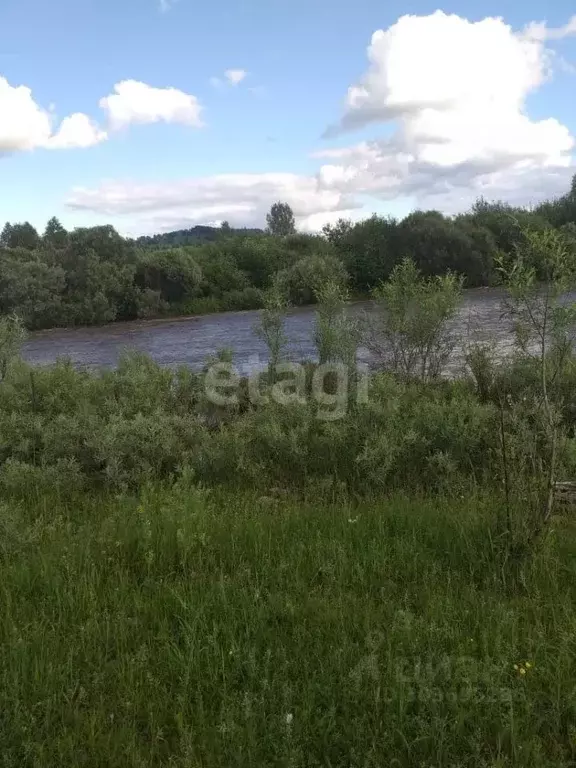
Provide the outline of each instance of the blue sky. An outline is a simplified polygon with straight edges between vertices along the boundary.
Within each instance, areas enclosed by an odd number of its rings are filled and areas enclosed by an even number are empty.
[[[133,233],[226,219],[236,224],[262,223],[267,206],[282,195],[292,203],[303,227],[312,229],[341,215],[362,216],[374,211],[401,214],[418,205],[456,211],[481,191],[514,201],[529,202],[539,194],[561,192],[572,172],[573,150],[569,138],[576,133],[576,29],[569,25],[575,6],[567,0],[556,0],[552,7],[533,1],[417,3],[335,0],[232,0],[202,4],[194,0],[178,0],[162,11],[158,0],[0,0],[0,75],[8,84],[0,94],[0,151],[4,124],[12,115],[4,150],[0,155],[0,220],[29,220],[39,227],[53,214],[69,226],[111,221],[122,231]],[[430,115],[423,86],[417,94],[397,69],[400,51],[404,70],[413,69],[416,79],[430,70],[429,62],[459,43],[460,27],[448,21],[455,14],[475,53],[463,62],[462,73],[470,72],[470,92],[478,88],[478,70],[494,56],[501,66],[487,73],[487,89],[477,105],[440,69],[449,100],[456,92],[460,101],[447,107],[437,86],[431,87],[440,100]],[[130,112],[122,127],[111,129],[112,112],[98,106],[122,81],[136,81],[154,89],[173,88],[195,99],[202,128],[166,113],[144,120]],[[8,88],[29,87],[35,107],[50,114],[54,136],[64,117],[82,112],[108,135],[91,146],[48,148],[48,137],[31,140],[29,111],[17,126]],[[534,34],[525,61],[500,100],[498,72],[514,70],[516,38],[529,23],[545,21],[552,32]],[[371,76],[367,48],[376,29],[392,33],[375,54],[377,66]],[[245,77],[234,86],[223,75],[229,69],[245,71]],[[452,128],[461,124],[481,133],[465,140]],[[363,86],[361,104],[351,103],[349,87]],[[504,18],[492,28],[475,24],[489,17]],[[505,103],[517,97],[523,102],[513,115]],[[537,67],[546,71],[540,82],[525,86],[525,77],[538,80]],[[407,12],[421,20],[394,26]],[[502,115],[492,115],[492,104],[502,105]],[[163,95],[151,89],[150,104]],[[538,125],[551,117],[556,125]],[[433,147],[448,146],[442,156]],[[439,7],[445,15],[432,20]],[[508,36],[499,33],[510,25]]]

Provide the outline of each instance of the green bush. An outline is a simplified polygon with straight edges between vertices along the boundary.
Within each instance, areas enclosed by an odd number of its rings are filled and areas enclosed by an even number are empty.
[[[337,257],[318,254],[314,254],[298,261],[292,266],[278,272],[275,278],[275,288],[284,295],[289,303],[297,306],[317,302],[317,291],[329,281],[344,287],[348,281],[348,276],[342,262]]]
[[[248,412],[232,422],[228,428],[213,435],[204,448],[210,452],[208,459],[198,454],[194,468],[198,477],[211,484],[230,483],[263,488],[270,485],[305,487],[310,481],[340,485],[360,494],[396,488],[422,489],[480,481],[498,469],[498,453],[496,408],[479,403],[471,390],[464,385],[443,384],[436,388],[402,384],[383,374],[372,379],[369,403],[357,405],[351,397],[348,414],[337,422],[318,419],[318,405],[314,403],[285,405],[272,402]]]
[[[242,290],[231,291],[222,296],[222,306],[224,310],[237,311],[258,309],[263,306],[263,292],[254,287],[247,287]]]

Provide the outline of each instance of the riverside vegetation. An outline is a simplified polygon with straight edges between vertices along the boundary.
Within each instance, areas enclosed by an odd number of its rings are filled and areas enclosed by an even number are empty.
[[[457,271],[468,287],[493,285],[498,278],[497,262],[500,252],[510,256],[525,230],[542,233],[554,228],[572,246],[576,241],[576,177],[569,191],[561,197],[530,210],[479,200],[468,213],[449,218],[436,211],[416,211],[401,221],[375,216],[356,224],[342,219],[316,236],[296,232],[292,210],[286,203],[274,203],[267,218],[267,230],[233,230],[225,221],[219,229],[202,227],[132,240],[123,238],[110,226],[81,228],[68,233],[57,219],[50,219],[42,236],[29,223],[7,224],[0,234],[0,314],[18,313],[28,328],[102,324],[112,321],[161,316],[263,308],[269,290],[281,291],[295,305],[316,302],[312,285],[333,274],[345,277],[353,296],[367,296],[388,278],[401,259],[408,256],[426,277]]]
[[[563,230],[528,230],[494,261],[494,270],[507,289],[505,310],[514,322],[516,347],[510,359],[495,359],[488,347],[469,346],[467,370],[451,381],[440,375],[454,345],[449,322],[458,306],[463,282],[454,274],[424,276],[413,259],[402,259],[374,293],[379,310],[354,323],[346,313],[346,276],[335,271],[309,283],[318,304],[315,334],[318,361],[296,365],[285,360],[285,293],[271,286],[257,330],[269,347],[269,366],[247,379],[238,377],[225,350],[200,373],[166,370],[136,352],[124,357],[116,370],[88,374],[63,361],[46,368],[32,368],[17,357],[24,332],[20,318],[10,315],[0,321],[0,764],[6,768],[50,766],[237,766],[412,767],[574,766],[576,757],[576,533],[573,513],[555,505],[555,482],[576,477],[574,306],[565,300],[576,276],[576,251]],[[368,374],[355,364],[360,342],[370,346],[378,365]]]

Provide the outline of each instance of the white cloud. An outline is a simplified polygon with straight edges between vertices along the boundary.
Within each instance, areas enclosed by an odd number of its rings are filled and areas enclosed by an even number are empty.
[[[362,80],[349,88],[341,128],[348,129],[374,121],[403,120],[412,128],[412,120],[436,119],[438,114],[459,118],[462,114],[478,116],[492,128],[494,118],[516,116],[523,107],[527,95],[545,82],[549,69],[549,61],[541,41],[517,34],[499,18],[487,18],[479,22],[471,22],[458,16],[438,11],[428,16],[404,16],[388,29],[375,32],[368,50],[369,68]],[[436,130],[432,128],[432,138],[437,138]]]
[[[406,151],[400,143],[393,140],[377,140],[348,147],[315,153],[316,157],[332,161],[320,168],[319,175],[325,186],[333,185],[350,196],[361,194],[382,201],[392,202],[402,198],[412,201],[412,205],[435,208],[451,213],[465,209],[480,196],[497,200],[503,199],[518,205],[534,204],[545,198],[564,193],[569,188],[570,179],[576,168],[568,157],[564,163],[544,165],[537,159],[520,158],[511,163],[508,159],[500,169],[493,161],[476,158],[455,165],[445,166],[419,158],[414,154]]]
[[[229,83],[234,86],[237,85],[245,79],[248,73],[242,69],[227,69],[224,74]]]
[[[567,127],[552,117],[534,121],[527,112],[527,99],[547,83],[559,61],[545,43],[573,33],[574,19],[559,29],[533,24],[517,32],[497,17],[475,22],[439,11],[426,17],[404,16],[386,30],[375,32],[368,50],[368,67],[363,79],[349,88],[343,117],[334,134],[381,121],[390,125],[386,138],[325,150],[315,155],[321,163],[315,175],[273,174],[223,175],[185,180],[176,184],[139,184],[111,182],[94,189],[75,189],[67,203],[73,208],[93,211],[103,216],[125,216],[134,232],[154,231],[225,219],[236,225],[262,225],[271,203],[281,198],[293,206],[300,228],[311,229],[342,216],[358,217],[361,207],[382,209],[383,204],[397,208],[434,207],[451,213],[466,208],[478,195],[525,205],[565,191],[575,170],[573,137]]]
[[[576,35],[576,14],[563,26],[558,28],[549,28],[545,22],[533,22],[526,27],[525,36],[529,39],[533,39],[542,41],[549,40],[559,40],[571,36]]]
[[[299,229],[304,232],[313,233],[319,233],[325,225],[333,225],[341,218],[353,221],[358,221],[366,218],[366,213],[358,207],[354,208],[344,208],[333,211],[324,211],[310,215],[299,221]]]
[[[231,174],[185,180],[174,184],[139,184],[127,182],[109,182],[96,189],[75,188],[66,203],[75,210],[89,210],[105,216],[127,216],[135,220],[134,232],[165,230],[225,219],[235,226],[262,226],[271,204],[277,200],[287,201],[292,207],[300,225],[306,227],[310,217],[318,214],[350,210],[356,207],[355,201],[339,190],[325,187],[319,177],[282,173],[270,174]]]
[[[375,32],[368,50],[369,68],[363,78],[348,90],[344,115],[339,125],[328,132],[335,134],[376,122],[388,122],[396,126],[391,138],[325,154],[341,162],[327,172],[348,187],[386,199],[391,194],[414,196],[418,203],[440,194],[451,208],[458,207],[473,194],[504,191],[509,196],[540,197],[540,178],[559,181],[566,177],[565,169],[572,170],[574,139],[567,127],[554,118],[536,121],[526,114],[526,101],[551,75],[554,58],[544,45],[544,39],[557,39],[573,32],[576,18],[560,29],[549,29],[543,25],[530,25],[525,31],[515,32],[499,18],[488,18],[476,23],[438,11],[430,16],[404,16],[388,29]]]
[[[75,113],[63,120],[57,133],[49,139],[46,145],[49,148],[61,149],[74,147],[83,148],[89,147],[104,141],[108,138],[107,133],[101,130],[87,115],[80,113]]]
[[[83,113],[76,113],[64,119],[55,134],[53,130],[53,117],[50,110],[45,110],[36,103],[29,88],[22,86],[11,86],[5,78],[0,77],[0,153],[30,150],[37,148],[70,148],[91,146],[104,140],[107,136]]]
[[[219,89],[225,86],[230,86],[234,87],[238,85],[247,77],[248,73],[245,69],[229,69],[224,72],[222,76],[214,76],[209,79],[210,85]]]
[[[108,114],[109,125],[112,130],[119,130],[131,124],[142,124],[159,122],[178,123],[194,127],[202,127],[201,114],[202,108],[196,97],[171,87],[163,88],[156,88],[139,81],[131,80],[126,80],[118,83],[114,86],[115,93],[101,99],[99,104]]]
[[[317,155],[331,160],[311,176],[280,173],[256,174],[232,174],[183,180],[179,182],[141,184],[129,182],[111,181],[92,189],[80,187],[73,189],[66,204],[73,210],[94,212],[104,219],[121,218],[118,227],[133,235],[172,230],[226,219],[234,226],[263,226],[271,204],[277,200],[287,201],[293,208],[299,228],[305,231],[316,231],[342,217],[356,220],[369,215],[360,200],[367,197],[392,204],[396,209],[402,199],[449,212],[455,212],[467,207],[481,195],[489,199],[505,199],[515,204],[529,204],[567,191],[574,167],[543,167],[522,161],[504,171],[496,171],[479,163],[470,163],[455,169],[415,162],[412,156],[403,154],[384,142],[363,142],[355,147],[327,151]],[[412,206],[401,204],[405,211]]]
[[[64,118],[59,127],[55,127],[54,104],[47,111],[34,100],[31,89],[25,86],[11,86],[5,78],[0,77],[0,153],[30,150],[37,148],[55,149],[86,148],[105,141],[109,135],[84,113],[75,113]],[[119,130],[133,123],[150,123],[162,121],[197,127],[202,126],[201,115],[202,108],[195,96],[190,95],[174,88],[155,88],[144,83],[128,80],[115,84],[114,93],[100,100],[100,105],[107,113],[110,130]]]
[[[39,146],[43,146],[52,133],[52,122],[50,114],[37,105],[32,96],[31,90],[24,86],[12,87],[5,78],[0,77],[0,152],[7,152],[32,149]]]

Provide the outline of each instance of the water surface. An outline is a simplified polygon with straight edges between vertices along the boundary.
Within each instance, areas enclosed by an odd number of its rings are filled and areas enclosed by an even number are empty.
[[[59,358],[66,357],[79,367],[95,368],[115,366],[122,352],[128,349],[136,349],[146,353],[163,366],[185,365],[199,370],[208,357],[225,348],[234,350],[234,360],[241,369],[259,362],[264,365],[267,357],[265,344],[254,334],[254,325],[258,322],[259,311],[243,311],[165,320],[137,321],[111,324],[106,326],[74,329],[55,329],[33,333],[23,346],[23,357],[30,362],[42,365],[53,363]],[[495,289],[473,289],[465,292],[462,306],[454,323],[454,331],[461,340],[493,340],[499,348],[506,348],[511,342],[509,323],[502,319],[501,292]],[[286,332],[289,339],[289,356],[294,360],[313,359],[315,351],[312,336],[314,321],[314,307],[304,307],[291,310],[286,318]],[[351,303],[349,311],[353,314],[374,309],[371,301]],[[360,356],[369,360],[368,354],[361,350]]]

